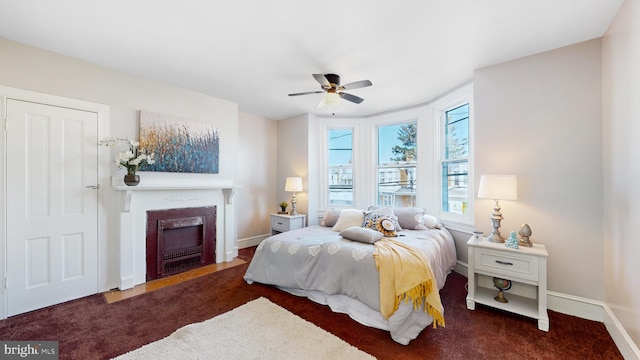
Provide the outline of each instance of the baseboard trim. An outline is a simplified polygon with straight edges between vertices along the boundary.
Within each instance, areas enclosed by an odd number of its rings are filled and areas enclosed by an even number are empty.
[[[603,302],[590,299],[552,291],[547,291],[547,303],[548,309],[561,313],[603,323],[623,357],[628,360],[640,360],[640,350],[631,338],[608,305]],[[458,260],[454,268],[454,271],[466,277],[468,276],[468,264]]]
[[[561,313],[599,322],[604,322],[604,316],[603,303],[598,301],[580,297],[552,291],[547,291],[547,304],[549,309]]]
[[[465,276],[463,277],[468,277],[468,267],[467,263],[465,263],[459,260],[457,260],[456,264],[452,270],[459,274]]]
[[[558,312],[603,323],[614,342],[625,359],[631,359],[640,360],[640,350],[629,335],[608,305],[603,302],[556,292],[548,291],[547,294],[548,308]]]
[[[604,302],[603,306],[604,312],[604,324],[608,331],[624,358],[628,360],[632,359],[636,360],[640,360],[640,348],[636,345],[608,305]]]
[[[237,243],[238,249],[248,248],[249,247],[256,246],[263,240],[270,236],[270,234],[264,234],[256,236],[240,239],[238,239]]]

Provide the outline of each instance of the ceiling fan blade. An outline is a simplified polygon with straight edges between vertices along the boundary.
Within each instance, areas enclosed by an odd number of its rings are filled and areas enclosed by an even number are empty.
[[[359,104],[364,101],[364,99],[354,95],[346,93],[339,93],[341,97],[342,98],[348,101],[353,102],[357,104]]]
[[[362,80],[360,81],[354,82],[341,86],[341,89],[348,90],[360,88],[365,87],[372,86],[372,85],[371,81],[367,80]]]
[[[309,94],[323,93],[325,91],[317,90],[319,91],[314,91],[304,92],[288,94],[290,96],[308,95]]]
[[[329,87],[331,86],[329,80],[322,74],[313,74],[313,77],[324,87]]]

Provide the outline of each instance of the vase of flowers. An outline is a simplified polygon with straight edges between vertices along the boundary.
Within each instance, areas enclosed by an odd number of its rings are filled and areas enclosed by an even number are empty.
[[[114,137],[101,141],[101,145],[108,146],[112,146],[119,143],[123,143],[128,146],[128,150],[117,154],[115,161],[119,168],[126,168],[126,173],[124,176],[124,183],[129,186],[134,186],[139,184],[140,178],[138,174],[136,174],[140,166],[146,164],[151,164],[155,163],[154,157],[153,153],[149,154],[144,150],[139,149],[139,141],[131,141],[127,139],[117,138]]]

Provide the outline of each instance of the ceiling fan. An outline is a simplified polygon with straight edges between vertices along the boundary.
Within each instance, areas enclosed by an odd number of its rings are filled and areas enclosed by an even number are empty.
[[[318,105],[333,106],[338,105],[340,98],[358,104],[364,101],[364,99],[348,93],[343,92],[343,90],[348,90],[371,86],[373,84],[368,80],[362,80],[343,85],[340,85],[340,76],[335,74],[313,74],[313,76],[320,84],[322,90],[294,93],[289,94],[289,96],[295,96],[321,93],[325,93],[325,95]]]

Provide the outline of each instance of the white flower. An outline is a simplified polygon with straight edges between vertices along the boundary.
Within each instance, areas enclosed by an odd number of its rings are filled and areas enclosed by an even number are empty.
[[[128,174],[135,174],[140,166],[146,164],[155,164],[154,154],[147,154],[146,151],[141,151],[138,149],[139,145],[139,141],[131,141],[127,139],[113,137],[100,141],[100,144],[106,146],[120,142],[125,142],[129,147],[128,151],[117,153],[115,161],[119,168],[126,168]]]
[[[363,259],[367,254],[366,251],[365,251],[361,249],[353,249],[352,252],[352,257],[353,259],[358,261]]]
[[[292,255],[296,253],[297,252],[299,248],[299,244],[295,243],[291,244],[290,244],[288,248],[288,252]]]
[[[117,154],[116,158],[116,162],[120,164],[127,163],[128,163],[131,158],[133,158],[133,152],[129,151],[125,152],[121,152]]]
[[[327,250],[330,255],[333,255],[337,253],[341,248],[341,246],[340,245],[336,243],[333,243],[328,246]]]

